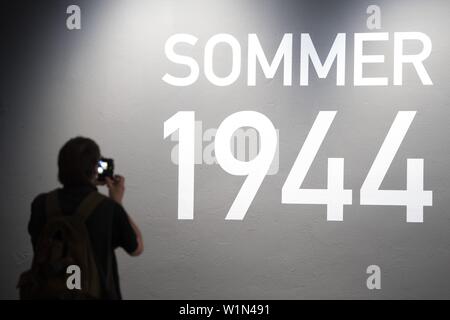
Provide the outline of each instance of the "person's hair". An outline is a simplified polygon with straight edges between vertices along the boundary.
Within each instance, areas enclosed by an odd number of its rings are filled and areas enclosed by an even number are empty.
[[[58,180],[65,186],[73,186],[89,184],[95,174],[96,167],[100,157],[100,150],[96,142],[91,139],[83,137],[75,137],[66,142],[59,152],[58,159]]]

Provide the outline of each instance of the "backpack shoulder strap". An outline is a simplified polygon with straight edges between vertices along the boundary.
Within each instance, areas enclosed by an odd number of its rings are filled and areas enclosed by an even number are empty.
[[[59,206],[58,195],[58,189],[55,189],[47,194],[46,199],[46,211],[47,219],[57,216],[61,216],[62,212]]]
[[[76,215],[80,216],[83,222],[85,222],[98,205],[106,198],[105,196],[96,191],[94,191],[84,198],[81,203],[76,210],[75,215]]]

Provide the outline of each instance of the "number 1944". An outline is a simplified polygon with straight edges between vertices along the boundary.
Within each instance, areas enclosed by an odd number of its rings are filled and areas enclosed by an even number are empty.
[[[270,119],[261,113],[253,111],[242,111],[229,115],[220,125],[215,136],[214,149],[218,164],[229,174],[246,177],[226,216],[225,220],[243,220],[270,167],[275,154],[278,141],[276,129]],[[423,222],[423,206],[432,206],[432,191],[424,190],[424,159],[407,159],[407,178],[405,190],[380,190],[380,186],[416,114],[415,110],[398,112],[360,189],[360,204],[365,205],[393,205],[406,207],[406,222]],[[281,190],[281,204],[321,204],[327,206],[327,221],[343,221],[344,205],[352,205],[352,190],[344,188],[344,158],[328,158],[327,189],[314,189],[300,188],[338,111],[320,111],[302,146]],[[178,172],[178,219],[194,219],[194,189],[195,111],[180,111],[164,122],[164,139],[178,131],[179,135]],[[231,151],[230,142],[234,132],[242,127],[253,127],[260,135],[260,145],[258,154],[248,162],[236,159]]]

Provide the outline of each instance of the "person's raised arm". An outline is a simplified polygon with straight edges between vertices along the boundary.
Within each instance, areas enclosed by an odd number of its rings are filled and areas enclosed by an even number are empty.
[[[115,175],[113,179],[106,177],[106,184],[109,190],[109,195],[111,199],[122,205],[122,201],[124,196],[125,188],[125,178],[119,175]],[[137,256],[141,255],[144,249],[142,235],[138,227],[130,216],[128,214],[128,219],[136,235],[137,245],[137,249],[133,252],[129,254],[132,256]]]

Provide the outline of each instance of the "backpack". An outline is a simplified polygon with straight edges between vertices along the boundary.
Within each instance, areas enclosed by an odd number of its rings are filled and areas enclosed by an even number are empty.
[[[60,299],[64,300],[95,299],[100,299],[103,294],[99,274],[92,249],[90,238],[85,222],[94,210],[106,197],[95,191],[86,196],[72,215],[63,215],[58,203],[58,189],[47,194],[46,206],[47,221],[38,239],[33,258],[31,269],[21,274],[18,285],[21,299]],[[75,288],[69,289],[68,282],[69,272],[67,268],[72,265],[79,266],[81,287],[80,289]]]

